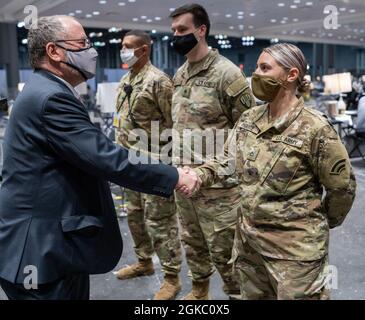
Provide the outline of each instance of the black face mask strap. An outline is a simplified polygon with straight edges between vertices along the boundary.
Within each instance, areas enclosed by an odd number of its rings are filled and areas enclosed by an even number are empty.
[[[77,71],[79,72],[86,82],[88,79],[84,73],[77,67],[65,61],[60,61],[60,62],[65,64]],[[82,49],[76,50],[68,49],[56,43],[55,44],[55,45],[66,51],[75,52],[80,52],[88,50],[88,48],[86,49]]]
[[[87,48],[75,49],[69,49],[62,46],[56,43],[55,44],[55,45],[65,50],[65,51],[74,52],[82,52],[90,49],[92,47]]]

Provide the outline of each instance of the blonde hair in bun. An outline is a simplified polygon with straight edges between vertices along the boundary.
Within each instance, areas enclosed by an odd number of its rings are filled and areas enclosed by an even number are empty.
[[[293,68],[297,68],[299,70],[299,74],[297,86],[297,90],[299,94],[303,94],[309,91],[310,87],[310,82],[305,78],[307,71],[307,61],[302,51],[296,46],[292,44],[286,43],[279,43],[266,48],[263,51],[271,55],[275,59],[278,64],[288,71]]]

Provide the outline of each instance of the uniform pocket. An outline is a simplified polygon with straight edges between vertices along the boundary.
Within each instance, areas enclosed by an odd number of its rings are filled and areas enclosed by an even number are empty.
[[[214,230],[215,232],[219,232],[231,227],[237,223],[238,219],[239,208],[241,207],[241,204],[237,204],[234,208],[219,214],[215,217],[214,224]]]
[[[243,220],[242,213],[243,215],[243,210],[241,205],[241,203],[237,209],[237,218],[236,222],[234,239],[233,243],[232,250],[231,258],[228,264],[233,264],[234,266],[238,258],[242,253],[242,249],[245,244],[247,241],[245,237],[244,236],[244,230],[242,224]]]
[[[296,149],[287,147],[282,150],[282,151],[277,159],[275,159],[269,164],[265,173],[263,176],[263,182],[276,192],[283,195],[287,192],[288,187],[293,179],[302,162],[304,155],[303,153]]]
[[[210,124],[215,123],[220,120],[221,115],[222,117],[222,112],[217,92],[217,89],[209,87],[194,85],[184,87],[189,91],[189,97],[192,102],[190,105],[189,112],[192,116],[199,117],[201,122],[204,124]]]

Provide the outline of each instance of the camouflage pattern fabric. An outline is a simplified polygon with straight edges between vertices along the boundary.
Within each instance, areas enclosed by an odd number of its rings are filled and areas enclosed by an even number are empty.
[[[135,244],[134,249],[139,260],[149,260],[155,251],[162,265],[162,269],[165,274],[175,275],[179,273],[181,269],[181,248],[174,197],[167,199],[156,196],[144,194],[129,190],[126,190],[127,201],[128,223],[131,234]]]
[[[148,141],[144,149],[138,150],[155,157],[164,144],[153,145],[151,125],[152,120],[158,122],[160,131],[172,127],[171,112],[171,103],[173,88],[172,80],[164,73],[148,62],[137,74],[128,73],[121,79],[116,110],[116,140],[118,144],[130,149],[135,148],[135,144],[138,133],[135,129],[142,130],[147,133]],[[128,222],[131,234],[135,244],[135,251],[138,258],[143,261],[150,258],[155,251],[159,258],[165,274],[176,274],[180,272],[181,266],[181,247],[178,229],[178,223],[174,198],[166,199],[156,196],[146,195],[126,189]],[[132,92],[129,98],[124,89],[125,84],[132,86]]]
[[[320,113],[304,106],[302,97],[290,112],[275,121],[269,122],[269,115],[267,105],[257,107],[243,114],[227,142],[237,144],[236,161],[236,171],[241,182],[242,195],[241,200],[243,211],[241,230],[248,242],[258,253],[270,258],[287,260],[310,261],[321,259],[328,254],[329,229],[340,225],[352,207],[355,195],[356,183],[347,152],[336,132],[327,119]],[[219,169],[224,170],[225,164],[214,161],[198,170],[204,185],[210,185],[221,179],[226,179],[225,175],[218,176]],[[327,194],[322,202],[323,186]]]
[[[215,140],[217,130],[221,129],[226,133],[223,143],[228,136],[228,130],[233,128],[234,124],[243,112],[254,106],[255,102],[247,81],[240,69],[227,59],[221,56],[217,50],[210,50],[209,54],[201,61],[194,63],[186,62],[178,71],[174,78],[174,88],[172,110],[173,128],[179,133],[180,139],[179,143],[174,142],[173,164],[178,165],[186,165],[195,167],[207,157],[215,155],[207,153],[206,141],[202,134],[202,130],[212,134]],[[225,292],[229,294],[236,294],[239,290],[237,280],[233,279],[231,267],[226,266],[231,254],[234,236],[234,227],[236,215],[234,204],[240,197],[237,178],[233,177],[214,186],[201,191],[198,196],[189,200],[177,195],[176,201],[182,228],[182,237],[192,278],[196,281],[207,279],[214,270],[214,265],[220,273],[225,284]],[[194,149],[195,144],[184,141],[184,130],[197,130],[197,136],[204,141],[201,154]],[[214,140],[208,144],[216,144]],[[184,154],[192,155],[186,158]]]
[[[155,156],[166,143],[161,140],[159,145],[152,144],[152,133],[151,122],[155,121],[159,123],[159,131],[155,136],[160,135],[163,130],[172,128],[171,111],[171,104],[173,89],[172,80],[164,73],[148,62],[141,71],[134,76],[130,71],[121,79],[117,101],[116,114],[116,120],[114,124],[116,128],[116,141],[121,145],[129,149],[135,145],[138,140],[139,129],[145,131],[148,137],[148,142],[142,151],[147,153],[151,156]],[[129,99],[127,94],[124,89],[125,84],[132,86],[132,92]],[[152,155],[150,152],[152,148]]]
[[[302,97],[295,106],[283,116],[271,122],[269,118],[268,105],[260,106],[245,112],[237,123],[226,143],[226,154],[227,158],[225,162],[214,161],[196,169],[206,187],[226,178],[223,173],[229,160],[234,157],[236,168],[241,184],[241,206],[238,211],[238,217],[231,261],[240,280],[241,293],[244,299],[329,299],[329,294],[325,286],[325,280],[328,275],[328,257],[329,229],[341,225],[352,206],[355,197],[356,183],[348,155],[337,133],[323,114],[305,106]],[[235,155],[228,152],[229,143],[237,146]]]
[[[276,259],[263,256],[250,246],[240,232],[236,232],[233,257],[234,267],[234,273],[239,279],[241,290],[242,300],[327,300],[331,297],[326,285],[330,282],[328,278],[328,256],[326,255],[321,259],[313,261],[300,261]]]
[[[229,295],[239,293],[239,288],[237,280],[232,273],[232,268],[228,263],[231,258],[235,229],[237,218],[237,206],[240,202],[240,196],[238,190],[230,189],[210,189],[200,191],[191,199],[186,199],[176,193],[176,202],[182,228],[182,233],[181,235],[191,276],[195,282],[204,281],[209,278],[216,269],[222,277],[224,284],[223,290]]]

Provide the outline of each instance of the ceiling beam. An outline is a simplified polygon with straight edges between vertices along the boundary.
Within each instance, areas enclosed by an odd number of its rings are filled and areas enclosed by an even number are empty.
[[[17,12],[21,10],[26,6],[33,3],[35,1],[33,0],[13,0],[15,1],[11,1],[4,6],[2,8],[2,13],[13,15]]]
[[[36,1],[32,0],[16,0],[10,2],[4,6],[1,10],[0,17],[0,22],[15,22],[23,20],[27,16],[24,12],[24,8],[29,5],[32,5],[36,7],[38,11],[38,15],[40,15],[44,12],[60,5],[70,0],[40,0]]]
[[[77,19],[84,27],[91,28],[109,28],[114,27],[121,28],[127,30],[137,29],[138,30],[155,30],[158,32],[172,33],[170,26],[162,25],[153,25],[145,23],[146,24],[136,23],[128,23],[104,21],[88,19]],[[212,29],[211,33],[212,35],[219,34],[223,34],[232,37],[238,37],[243,36],[243,34],[233,31],[222,30],[216,29]]]
[[[282,41],[298,42],[311,43],[330,44],[335,45],[354,46],[362,48],[365,48],[365,43],[362,43],[357,41],[332,39],[326,38],[316,38],[297,35],[285,35],[278,37],[277,35],[273,34],[268,34],[264,36],[258,36],[256,37],[257,39],[268,40],[275,38],[279,38],[281,42]]]
[[[349,5],[349,4],[353,5],[355,4],[364,6],[362,5],[364,5],[364,1],[362,0],[351,0],[351,3],[344,3],[343,6]]]
[[[52,9],[70,0],[39,0],[37,1],[32,1],[34,6],[37,7],[39,17],[42,13]],[[14,13],[15,19],[19,21],[25,18],[26,14],[24,14],[24,9],[25,5],[22,6],[24,7]]]
[[[24,10],[24,7],[35,2],[32,0],[13,0],[15,1],[11,1],[1,8],[0,19],[0,21],[7,22],[11,22],[16,21],[15,17],[15,14],[21,10]]]
[[[273,38],[279,38],[280,40],[289,41],[299,42],[318,43],[333,44],[342,45],[348,45],[361,47],[365,47],[365,44],[360,43],[355,41],[348,40],[344,41],[333,39],[315,38],[299,35],[286,35],[278,36],[277,34],[270,32],[271,33],[261,34],[256,36],[257,39],[269,40]],[[88,19],[80,19],[78,20],[84,27],[93,28],[107,28],[114,27],[121,28],[125,30],[130,30],[134,29],[143,30],[151,30],[151,24],[129,23],[112,23],[108,21],[100,21]],[[240,32],[216,30],[213,29],[211,33],[212,35],[223,34],[231,37],[235,37],[239,38],[244,35]],[[154,24],[153,28],[158,32],[171,33],[170,27],[164,26],[155,26]]]
[[[313,20],[294,23],[277,25],[255,29],[255,34],[273,33],[277,32],[280,33],[283,31],[290,31],[295,29],[300,30],[310,29],[314,28],[318,28],[323,29],[323,23],[324,19],[316,19],[318,20]],[[363,13],[358,13],[349,15],[339,16],[339,24],[342,26],[348,23],[354,23],[359,22],[364,23],[365,19],[365,12]]]

